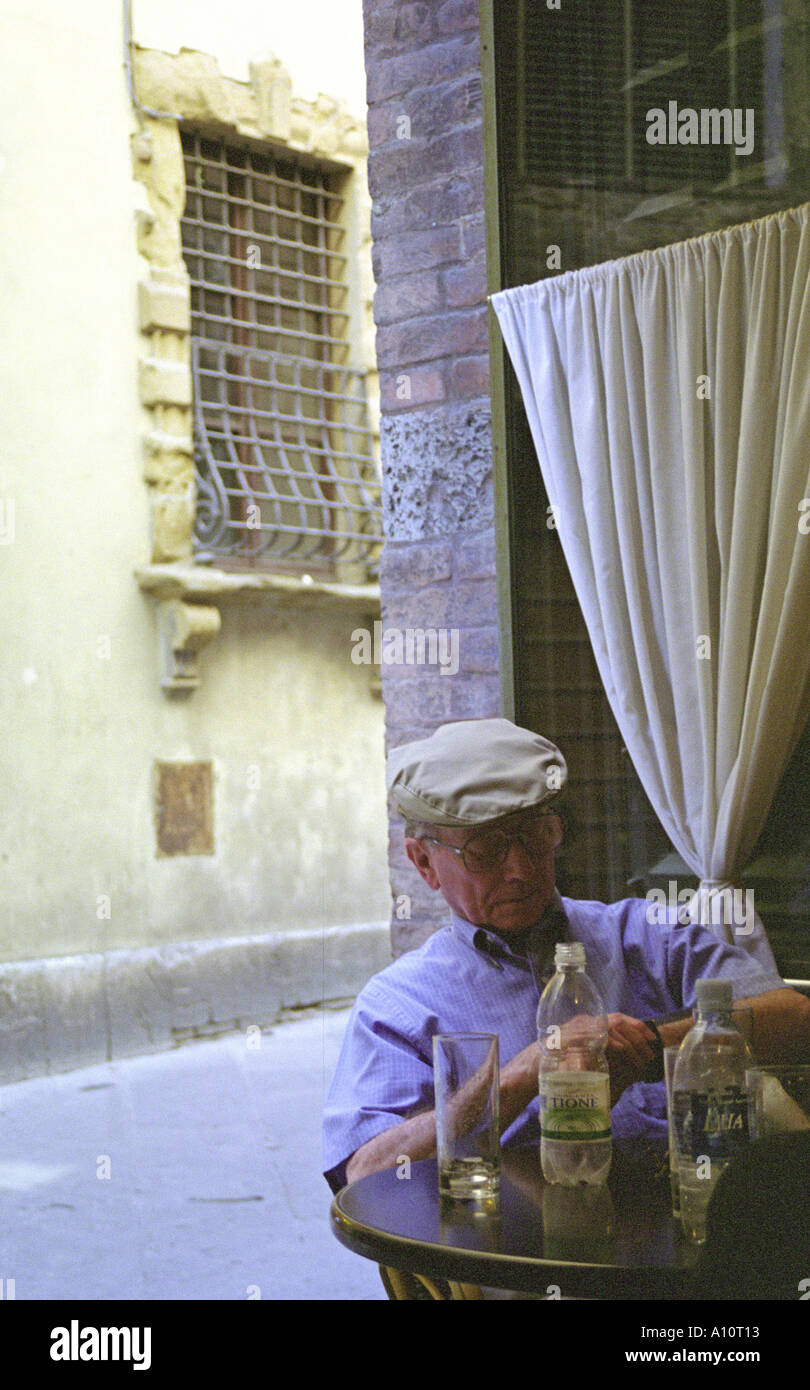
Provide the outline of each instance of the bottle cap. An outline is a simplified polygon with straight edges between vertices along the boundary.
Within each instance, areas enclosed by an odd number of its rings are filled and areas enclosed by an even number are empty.
[[[706,1009],[731,1010],[733,1001],[733,985],[731,979],[701,979],[696,982],[695,991],[698,1008]]]
[[[555,966],[558,970],[562,965],[585,966],[585,952],[584,945],[577,941],[557,943],[555,949]]]

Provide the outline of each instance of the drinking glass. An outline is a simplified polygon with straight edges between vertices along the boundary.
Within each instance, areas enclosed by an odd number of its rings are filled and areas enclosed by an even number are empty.
[[[679,1044],[664,1047],[663,1055],[669,1142],[669,1166],[672,1208],[673,1217],[677,1220],[681,1219],[680,1200],[680,1192],[678,1172],[678,1159],[672,1095],[672,1085],[675,1061],[679,1050]]]
[[[732,1024],[745,1036],[752,1054],[755,1055],[754,1046],[754,1028],[753,1009],[748,1005],[734,1004],[732,1008]]]
[[[498,1036],[494,1034],[435,1035],[433,1040],[436,1131],[440,1194],[460,1199],[491,1198],[498,1194],[500,1181],[499,1088],[499,1063]]]

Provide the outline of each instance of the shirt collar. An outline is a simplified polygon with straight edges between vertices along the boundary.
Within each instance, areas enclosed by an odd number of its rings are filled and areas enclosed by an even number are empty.
[[[486,958],[498,969],[503,970],[505,963],[531,970],[541,989],[554,973],[554,954],[557,941],[570,939],[570,927],[560,895],[555,888],[554,897],[534,926],[530,928],[524,943],[524,954],[511,950],[505,941],[490,929],[470,923],[451,910],[452,928],[461,939]]]

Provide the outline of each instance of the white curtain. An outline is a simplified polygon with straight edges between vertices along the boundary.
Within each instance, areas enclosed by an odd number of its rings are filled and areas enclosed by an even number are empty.
[[[545,485],[611,708],[648,796],[670,839],[702,884],[691,912],[769,964],[773,960],[758,917],[730,912],[731,891],[761,831],[782,772],[810,711],[810,208],[809,204],[744,225],[496,294],[491,299],[521,387]]]

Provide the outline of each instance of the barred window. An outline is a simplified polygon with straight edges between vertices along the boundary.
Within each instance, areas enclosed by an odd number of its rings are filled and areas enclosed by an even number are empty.
[[[222,562],[233,568],[258,566],[333,574],[336,562],[353,562],[374,569],[380,542],[380,477],[369,420],[365,370],[352,362],[348,309],[347,256],[342,218],[344,177],[295,159],[182,129],[187,203],[181,225],[184,257],[190,276],[195,459],[197,472],[196,559]]]

